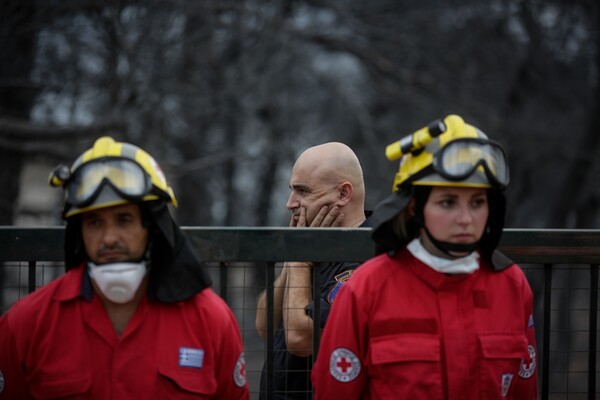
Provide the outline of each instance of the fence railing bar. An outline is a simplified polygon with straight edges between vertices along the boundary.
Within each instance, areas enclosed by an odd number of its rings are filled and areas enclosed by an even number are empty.
[[[266,356],[265,360],[266,370],[266,396],[267,400],[272,400],[274,395],[273,384],[273,380],[274,344],[274,300],[275,262],[268,262],[266,272],[266,301],[267,305],[266,322]]]
[[[226,263],[220,261],[219,266],[219,279],[220,291],[220,295],[227,303],[228,299],[228,284],[229,270],[227,267]]]
[[[314,364],[317,355],[320,343],[320,336],[321,300],[320,285],[321,287],[320,276],[320,267],[319,263],[314,263],[314,266],[312,268],[312,280],[313,314],[313,357],[312,361]]]
[[[541,377],[540,376],[541,384],[541,399],[549,399],[549,376],[550,354],[550,343],[551,321],[551,309],[552,287],[552,264],[544,264],[544,289],[543,287],[544,298],[543,302],[544,306],[544,312],[543,341]]]
[[[590,264],[590,276],[591,280],[590,287],[590,301],[589,324],[589,338],[588,361],[588,398],[591,400],[595,399],[596,389],[596,368],[597,334],[597,323],[598,301],[598,290],[599,264]]]
[[[36,290],[36,261],[29,261],[28,264],[28,292],[31,293]]]
[[[213,261],[258,262],[271,261],[275,262],[312,260],[316,261],[363,261],[374,256],[374,248],[369,228],[297,228],[247,227],[185,227],[181,227],[188,235],[200,259]],[[510,258],[520,263],[543,264],[548,262],[555,264],[600,264],[600,229],[592,230],[581,230],[505,229],[499,245],[499,250]],[[25,227],[3,226],[0,230],[0,261],[64,261],[64,227]],[[44,245],[32,249],[30,243],[41,243]],[[339,260],[339,254],[344,254],[348,259]],[[340,243],[352,243],[352,246],[340,246]]]

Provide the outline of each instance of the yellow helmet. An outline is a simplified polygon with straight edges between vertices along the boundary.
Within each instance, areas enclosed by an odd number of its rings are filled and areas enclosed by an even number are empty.
[[[477,128],[468,124],[458,115],[449,115],[442,120],[438,120],[399,141],[387,146],[386,155],[389,160],[401,159],[399,169],[395,176],[393,187],[393,191],[398,191],[401,186],[412,185],[481,187],[485,188],[496,187],[504,188],[509,182],[509,173],[507,160],[503,149],[495,142],[489,140],[485,134]]]
[[[372,226],[372,237],[376,244],[377,252],[400,249],[417,235],[417,230],[424,226],[422,210],[429,195],[431,186],[481,187],[486,189],[488,195],[489,213],[486,229],[476,245],[484,258],[491,262],[495,269],[502,269],[512,263],[494,255],[502,233],[506,208],[506,200],[503,192],[509,181],[509,173],[506,155],[499,144],[487,138],[485,134],[476,127],[466,124],[462,118],[456,115],[449,115],[443,119],[435,121],[426,127],[420,129],[400,140],[386,147],[386,156],[391,161],[401,158],[399,170],[395,176],[393,193],[376,205],[370,218]],[[415,200],[416,215],[407,212],[411,199]],[[437,241],[436,245],[442,252],[449,249],[448,243]]]
[[[177,207],[177,203],[173,190],[168,184],[160,167],[153,157],[142,149],[129,143],[117,142],[112,137],[101,137],[95,143],[93,147],[80,155],[70,168],[64,165],[59,166],[50,174],[49,185],[57,187],[63,187],[65,191],[65,206],[63,214],[65,218],[91,210],[127,203],[162,199]]]

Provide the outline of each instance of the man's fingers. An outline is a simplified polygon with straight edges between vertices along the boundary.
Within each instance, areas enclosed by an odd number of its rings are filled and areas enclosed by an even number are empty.
[[[299,218],[296,225],[298,227],[305,227],[307,226],[306,221],[306,207],[301,207]]]
[[[345,216],[343,213],[339,212],[335,218],[331,223],[331,224],[327,226],[331,227],[340,227],[342,224]]]
[[[323,220],[327,217],[329,208],[327,206],[323,206],[315,217],[310,225],[310,227],[318,227],[322,226]]]
[[[340,210],[339,206],[334,206],[329,209],[328,207],[324,206],[320,211],[313,221],[310,227],[337,227],[341,226],[344,219],[344,214]]]
[[[289,227],[296,227],[297,225],[297,221],[295,217],[295,214],[292,212],[291,218],[289,223]]]
[[[345,216],[340,210],[339,206],[327,207],[329,206],[323,206],[314,218],[309,225],[307,221],[307,211],[306,207],[301,207],[297,222],[294,217],[290,221],[290,227],[341,227]]]
[[[319,226],[323,227],[327,227],[336,226],[338,225],[334,225],[340,214],[340,210],[338,206],[335,206],[331,208],[331,209],[325,216],[323,220],[321,222]]]

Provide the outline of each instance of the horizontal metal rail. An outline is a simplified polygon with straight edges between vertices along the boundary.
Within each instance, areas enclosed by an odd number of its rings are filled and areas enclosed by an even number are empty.
[[[238,261],[259,262],[306,261],[363,261],[373,256],[374,250],[369,228],[256,228],[234,227],[183,227],[201,259],[218,262]],[[498,249],[518,263],[546,264],[600,264],[600,230],[548,230],[526,229],[505,229]],[[29,228],[0,226],[0,261],[64,261],[63,245],[64,231],[63,227],[49,227]]]

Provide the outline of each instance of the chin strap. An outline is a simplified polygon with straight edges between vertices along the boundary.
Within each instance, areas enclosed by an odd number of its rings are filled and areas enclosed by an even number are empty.
[[[464,244],[444,242],[436,239],[432,236],[428,229],[423,224],[422,228],[426,233],[429,239],[433,245],[445,254],[453,258],[457,256],[451,254],[450,252],[454,252],[465,253],[470,254],[477,249],[479,243],[477,242],[468,244]]]

